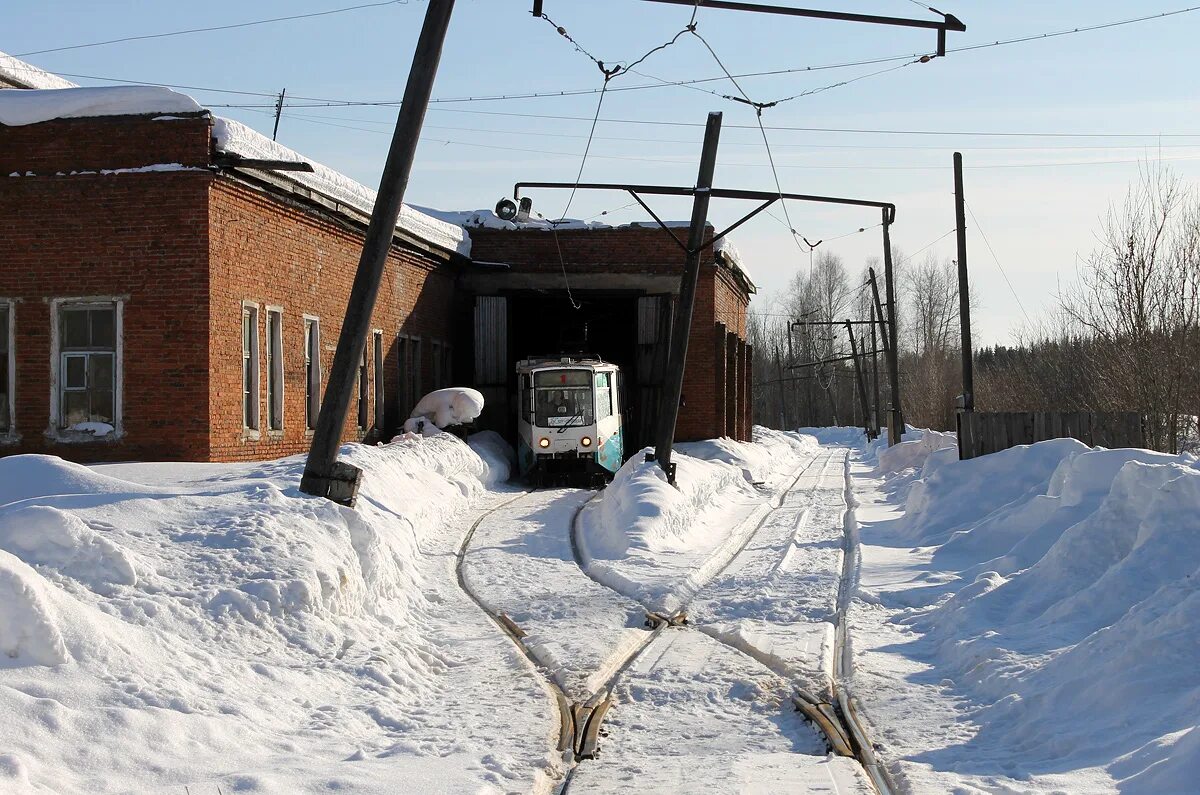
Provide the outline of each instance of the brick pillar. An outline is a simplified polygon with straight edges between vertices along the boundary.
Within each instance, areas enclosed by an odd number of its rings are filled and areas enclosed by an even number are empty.
[[[727,419],[727,356],[726,352],[727,332],[725,324],[718,321],[715,325],[715,355],[714,395],[715,409],[713,426],[706,434],[714,438],[724,435]]]
[[[738,398],[737,434],[735,438],[744,441],[748,439],[749,426],[746,421],[748,402],[747,376],[748,370],[748,347],[745,340],[739,338],[737,342],[739,365],[739,377],[737,387],[739,391]]]
[[[739,379],[741,371],[738,339],[735,333],[728,332],[726,336],[726,401],[725,422],[723,435],[733,438],[738,438],[740,404],[739,399],[740,390]]]
[[[746,349],[746,363],[744,379],[745,389],[745,441],[752,441],[753,437],[752,429],[753,425],[753,346],[747,343],[745,347]]]

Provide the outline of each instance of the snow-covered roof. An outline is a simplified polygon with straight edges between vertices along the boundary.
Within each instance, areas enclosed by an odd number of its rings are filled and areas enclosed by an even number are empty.
[[[163,87],[139,86],[118,86],[114,87],[81,87],[61,89],[11,90],[0,93],[0,123],[9,126],[21,126],[39,123],[55,119],[89,117],[203,112],[204,108],[188,96]]]
[[[27,63],[13,56],[0,52],[0,82],[8,83],[26,89],[56,89],[77,87],[77,84]]]
[[[0,125],[19,126],[63,118],[139,115],[163,115],[208,112],[205,108],[189,96],[164,87],[148,86],[116,86],[0,91]],[[240,122],[214,116],[213,133],[216,151],[252,159],[306,162],[312,166],[313,172],[277,172],[278,177],[299,184],[340,204],[369,216],[375,203],[376,192],[344,175],[268,138]],[[404,204],[398,220],[397,229],[437,247],[466,257],[470,255],[470,236],[462,225],[441,220]]]
[[[312,166],[314,172],[278,172],[284,177],[369,215],[374,205],[377,192],[330,168],[314,161],[278,143],[237,121],[216,117],[212,126],[217,151],[254,159],[306,162]],[[463,226],[442,220],[427,212],[406,204],[402,206],[397,228],[443,249],[455,252],[465,257],[470,256],[471,244],[469,234]]]
[[[566,219],[553,223],[541,216],[534,217],[524,222],[502,220],[492,210],[442,211],[419,206],[421,212],[452,224],[457,224],[467,230],[480,228],[512,231],[521,230],[550,230],[555,229],[559,231],[658,228],[657,223],[633,222],[614,226],[603,222]],[[741,275],[752,293],[756,292],[756,287],[746,269],[741,255],[731,239],[726,236],[717,240],[713,248],[715,254],[735,272]],[[666,227],[687,228],[691,225],[689,220],[663,221]]]

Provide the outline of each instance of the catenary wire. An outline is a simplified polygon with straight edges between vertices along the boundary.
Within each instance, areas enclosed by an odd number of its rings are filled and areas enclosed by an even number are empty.
[[[1027,322],[1032,323],[1031,319],[999,259],[991,245],[982,227],[968,202],[964,199],[963,203],[966,207],[972,219],[1001,274],[1012,295],[1016,301]]]

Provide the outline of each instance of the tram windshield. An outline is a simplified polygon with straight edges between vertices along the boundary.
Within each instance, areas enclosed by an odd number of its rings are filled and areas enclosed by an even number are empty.
[[[535,425],[541,427],[562,428],[594,424],[592,373],[586,370],[552,370],[536,372],[534,376],[534,405]]]

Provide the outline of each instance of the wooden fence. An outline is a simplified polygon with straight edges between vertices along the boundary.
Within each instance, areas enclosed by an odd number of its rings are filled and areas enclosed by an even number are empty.
[[[1091,413],[1086,412],[959,412],[957,420],[960,458],[965,459],[996,452],[1012,447],[1055,438],[1075,438],[1089,445],[1111,448],[1120,447],[1145,447],[1145,436],[1141,414],[1136,412]]]

